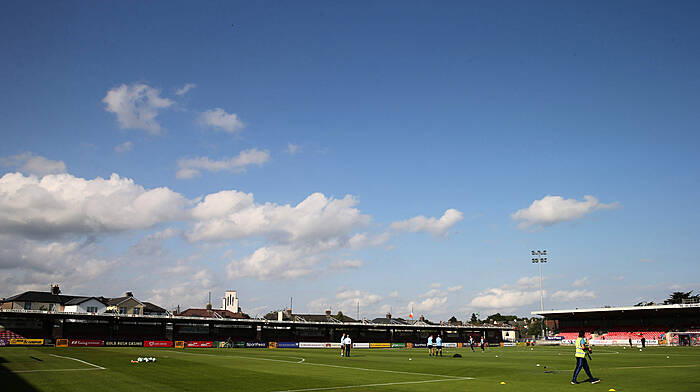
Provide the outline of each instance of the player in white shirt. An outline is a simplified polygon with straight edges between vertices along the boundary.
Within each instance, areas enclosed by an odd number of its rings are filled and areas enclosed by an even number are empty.
[[[433,335],[431,335],[428,337],[427,344],[429,355],[430,356],[434,355],[433,354]]]
[[[342,357],[344,354],[344,343],[346,336],[346,335],[344,332],[340,340],[341,351],[340,354]]]
[[[350,352],[352,345],[352,341],[349,334],[347,334],[345,340],[344,339],[345,353],[345,357],[350,357]]]

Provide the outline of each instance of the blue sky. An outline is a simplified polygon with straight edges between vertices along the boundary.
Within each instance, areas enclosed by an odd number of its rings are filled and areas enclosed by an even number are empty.
[[[58,282],[65,293],[116,296],[126,291],[165,306],[204,306],[209,290],[218,299],[225,289],[238,289],[243,310],[253,315],[284,307],[293,296],[295,312],[321,312],[329,307],[355,317],[358,300],[362,317],[377,317],[389,310],[406,318],[410,309],[433,320],[496,312],[526,315],[539,308],[538,270],[530,261],[529,249],[548,249],[550,262],[544,267],[545,309],[627,304],[662,299],[673,290],[700,290],[698,230],[700,190],[697,125],[700,119],[699,5],[692,2],[586,2],[441,2],[206,2],[97,3],[5,2],[0,13],[0,133],[0,297]]]

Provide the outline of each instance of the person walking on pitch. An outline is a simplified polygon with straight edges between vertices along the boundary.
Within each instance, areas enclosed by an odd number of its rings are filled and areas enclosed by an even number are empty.
[[[485,341],[483,337],[481,337],[480,346],[483,353],[485,350]]]
[[[437,357],[439,352],[440,357],[442,357],[442,339],[440,335],[437,335],[436,339],[435,340],[435,356]]]
[[[474,348],[474,341],[472,336],[470,336],[469,341],[470,347],[473,352],[475,351]]]
[[[586,360],[586,356],[588,353],[589,359],[592,349],[588,346],[588,342],[583,331],[579,331],[579,336],[576,340],[575,345],[576,348],[575,355],[577,363],[574,371],[572,380],[570,384],[579,384],[577,377],[579,373],[582,368],[584,369],[589,378],[584,381],[594,384],[600,382],[600,380],[592,376],[589,366]]]
[[[350,357],[350,353],[352,345],[352,341],[349,334],[347,334],[344,340],[345,356],[346,357]]]
[[[433,335],[431,335],[428,337],[427,344],[429,356],[432,356],[433,354]]]
[[[341,350],[340,355],[343,356],[344,356],[344,343],[346,336],[346,335],[344,332],[340,340],[340,344]]]

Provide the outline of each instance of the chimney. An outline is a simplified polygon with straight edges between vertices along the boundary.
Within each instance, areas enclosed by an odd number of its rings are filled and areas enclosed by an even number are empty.
[[[291,308],[287,308],[285,312],[285,316],[289,318],[290,319],[291,319],[292,311],[292,309]]]
[[[386,317],[387,319],[391,319],[391,313],[386,313]]]
[[[51,284],[50,286],[51,294],[55,295],[59,295],[61,292],[59,287],[58,284]]]
[[[419,318],[419,321],[424,322],[425,322],[425,319],[423,315],[422,314]]]
[[[133,292],[129,291],[128,290],[125,294],[126,297],[133,297]]]
[[[325,313],[327,317],[330,317],[331,315],[331,311],[330,309],[326,309]]]
[[[212,309],[212,305],[213,304],[209,303],[206,305],[206,309],[209,311],[213,310]]]

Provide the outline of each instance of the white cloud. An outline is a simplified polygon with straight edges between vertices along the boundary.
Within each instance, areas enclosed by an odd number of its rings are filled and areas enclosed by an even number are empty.
[[[442,291],[437,288],[433,288],[431,289],[425,293],[421,294],[420,297],[423,298],[439,296],[443,295]]]
[[[399,296],[400,296],[398,291],[396,290],[395,290],[393,291],[389,294],[390,299],[391,298],[399,298]]]
[[[128,152],[133,150],[133,143],[130,141],[126,141],[126,142],[119,144],[118,145],[114,147],[114,151],[118,153],[123,153]]]
[[[235,133],[241,130],[245,125],[234,112],[230,114],[220,108],[214,108],[216,109],[204,111],[199,117],[199,121],[203,124],[230,133]]]
[[[579,301],[583,299],[590,299],[595,298],[595,294],[591,291],[587,290],[574,290],[570,291],[560,290],[553,293],[550,298],[556,301],[566,302],[575,301]]]
[[[366,232],[364,233],[358,233],[354,235],[348,240],[349,246],[352,249],[359,249],[369,247],[374,247],[379,246],[387,242],[390,238],[390,233],[383,233],[376,235],[371,234]]]
[[[530,276],[532,277],[520,277],[512,287],[519,289],[534,289],[539,287],[539,277],[535,276]]]
[[[296,247],[281,245],[277,246],[273,245],[258,248],[251,254],[242,258],[233,260],[226,266],[229,279],[234,279],[246,277],[252,277],[263,280],[280,279],[295,279],[310,274],[314,271],[313,267],[320,262],[325,251],[329,250],[322,247],[309,246],[307,247]]]
[[[117,264],[116,260],[111,260],[98,256],[103,251],[91,242],[83,242],[69,241],[65,242],[51,241],[38,241],[13,235],[0,234],[0,296],[6,296],[29,290],[47,291],[49,283],[54,282],[63,287],[67,286],[77,289],[106,274],[110,273]]]
[[[349,259],[335,261],[329,264],[329,268],[333,270],[356,269],[360,268],[363,264],[363,260]]]
[[[349,195],[341,199],[328,198],[320,193],[314,193],[295,206],[270,203],[258,204],[254,202],[253,195],[235,191],[224,191],[208,195],[192,209],[192,216],[198,221],[187,234],[190,241],[210,241],[243,238],[253,236],[263,236],[274,242],[285,244],[310,242],[317,243],[333,240],[346,244],[355,229],[367,225],[370,221],[370,216],[362,214],[356,207],[357,200]]]
[[[66,166],[64,162],[51,160],[41,156],[36,155],[30,152],[25,152],[25,153],[9,156],[4,158],[0,158],[0,165],[18,168],[22,173],[40,176],[51,174],[58,174],[66,172]]]
[[[519,307],[533,304],[538,301],[540,297],[539,284],[539,277],[535,276],[520,277],[514,284],[506,284],[496,288],[490,288],[483,291],[473,298],[469,305],[476,308],[491,310],[512,310]]]
[[[288,143],[287,150],[287,151],[290,155],[294,155],[301,151],[299,145],[291,144],[293,143]]]
[[[650,259],[646,258],[648,259],[643,259],[639,260],[639,262],[644,263],[652,263],[656,262],[652,259]]]
[[[175,95],[181,96],[186,94],[187,92],[196,87],[197,87],[197,85],[193,83],[187,83],[181,88],[176,90]]]
[[[312,194],[297,205],[256,204],[253,195],[235,191],[226,191],[208,195],[193,208],[191,214],[196,224],[185,234],[191,242],[256,238],[264,238],[266,245],[257,249],[252,254],[230,261],[227,270],[230,278],[251,277],[266,279],[295,278],[309,274],[314,271],[314,266],[331,257],[331,253],[350,246],[350,240],[356,230],[369,224],[370,217],[361,213],[356,207],[357,200],[349,195],[342,199],[329,198],[319,193]],[[358,261],[345,261],[344,266],[359,265]]]
[[[513,309],[522,306],[531,305],[539,300],[539,291],[529,291],[512,289],[498,288],[490,288],[478,294],[470,303],[470,307],[490,309]]]
[[[160,134],[161,126],[156,120],[159,111],[170,106],[174,103],[172,100],[160,97],[160,91],[145,84],[139,83],[129,85],[123,84],[108,91],[107,95],[102,100],[106,105],[106,110],[116,115],[121,128],[144,130],[154,135]]]
[[[161,223],[181,218],[188,201],[179,194],[165,188],[145,189],[127,178],[122,178],[113,173],[109,179],[97,178],[88,180],[67,174],[49,175],[40,178],[14,173],[9,173],[0,178],[0,232],[20,234],[27,237],[49,238],[72,234],[96,234],[136,229],[146,229]]]
[[[447,296],[435,296],[433,297],[426,298],[418,302],[414,301],[410,301],[406,308],[409,312],[412,308],[414,312],[425,312],[423,313],[432,312],[441,313],[445,312],[445,305],[447,302]]]
[[[463,289],[463,287],[462,285],[458,285],[456,286],[448,287],[447,290],[449,292],[455,292],[459,291]]]
[[[336,303],[334,307],[342,311],[347,314],[354,313],[352,311],[356,309],[358,302],[359,302],[363,314],[372,313],[376,311],[372,305],[376,305],[382,300],[382,296],[372,293],[360,290],[342,290],[337,292],[335,297]]]
[[[584,287],[589,285],[590,283],[589,279],[587,276],[580,279],[575,280],[572,285],[574,287]]]
[[[440,283],[433,283],[429,286],[432,288],[439,288],[443,285]]]
[[[187,179],[195,177],[201,174],[201,169],[212,172],[227,171],[235,173],[240,173],[245,171],[247,166],[254,165],[260,166],[270,160],[270,153],[266,150],[260,150],[254,148],[242,151],[236,156],[231,158],[220,160],[213,160],[207,157],[200,157],[189,159],[182,158],[178,162],[179,169],[175,176],[180,179]]]
[[[434,217],[427,218],[421,215],[402,221],[395,222],[390,225],[391,229],[399,231],[422,232],[427,232],[435,236],[445,236],[450,228],[463,219],[463,213],[455,209],[448,209],[438,220]]]
[[[531,205],[525,209],[521,209],[510,215],[512,220],[521,221],[517,226],[521,229],[526,229],[533,226],[546,227],[557,223],[579,219],[595,211],[599,210],[612,209],[620,207],[618,202],[608,204],[600,203],[596,197],[585,194],[583,202],[573,199],[565,199],[560,196],[555,196],[547,195],[543,199],[533,201]]]

